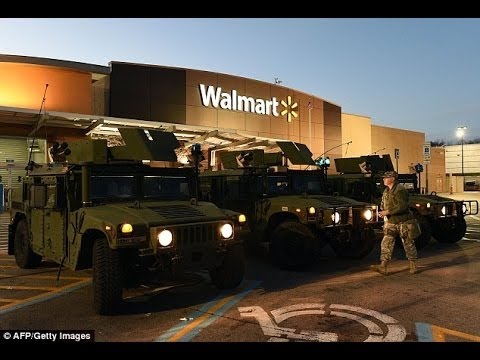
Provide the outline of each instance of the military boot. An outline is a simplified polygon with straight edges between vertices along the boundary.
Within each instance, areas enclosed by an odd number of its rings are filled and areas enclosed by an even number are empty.
[[[416,266],[416,261],[414,260],[410,260],[409,263],[409,272],[410,274],[414,274],[418,273],[418,270]]]
[[[384,260],[386,261],[381,261],[381,264],[379,265],[372,265],[371,264],[370,269],[384,275],[388,275],[387,269],[387,265],[388,261]]]

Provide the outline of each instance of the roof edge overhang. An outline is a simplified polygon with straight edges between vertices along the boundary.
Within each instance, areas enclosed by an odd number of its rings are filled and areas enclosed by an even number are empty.
[[[99,115],[72,113],[53,111],[48,111],[41,114],[34,110],[29,109],[0,106],[0,123],[7,123],[9,124],[20,123],[27,126],[31,126],[32,129],[29,136],[37,132],[43,125],[75,129],[85,132],[85,135],[93,134],[112,135],[119,135],[118,128],[127,127],[136,127],[148,130],[155,130],[166,131],[184,135],[184,139],[190,145],[198,140],[204,141],[209,137],[217,138],[221,141],[217,144],[219,148],[227,148],[234,143],[247,140],[246,144],[261,140],[267,140],[271,143],[285,140],[257,136],[249,134],[233,129],[226,129],[204,126],[180,124],[165,122],[143,120],[127,118],[121,118]],[[218,147],[212,144],[213,148]],[[225,134],[223,137],[221,133]]]
[[[61,60],[56,59],[27,56],[0,54],[0,62],[11,63],[18,63],[34,65],[57,67],[72,70],[80,71],[84,72],[88,72],[92,74],[103,75],[110,75],[110,66],[105,66],[90,64],[71,61]]]

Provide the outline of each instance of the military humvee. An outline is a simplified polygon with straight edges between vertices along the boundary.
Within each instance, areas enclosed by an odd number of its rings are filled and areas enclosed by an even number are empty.
[[[398,181],[410,192],[410,208],[420,225],[422,234],[414,240],[418,250],[427,245],[431,237],[442,243],[454,243],[462,239],[466,232],[466,226],[465,216],[478,214],[478,201],[474,200],[457,201],[446,197],[438,196],[434,191],[430,194],[420,194],[417,176],[414,172],[413,174],[399,174]],[[378,155],[339,159],[335,159],[337,171],[343,173],[328,176],[329,193],[336,193],[363,201],[370,201],[380,205],[382,193],[384,188],[381,176],[383,172],[394,170],[390,156],[386,154],[381,157]],[[367,164],[368,171],[362,173],[362,164]]]
[[[143,282],[163,278],[180,279],[186,270],[207,269],[214,284],[219,288],[233,288],[242,281],[244,274],[243,248],[235,233],[244,216],[229,210],[222,210],[212,203],[197,200],[198,179],[193,168],[168,168],[152,167],[141,160],[177,161],[174,149],[179,145],[173,133],[149,132],[154,141],[148,140],[142,129],[119,129],[127,146],[107,147],[107,140],[82,140],[57,147],[68,161],[59,166],[55,163],[44,166],[32,165],[23,179],[23,186],[19,192],[14,192],[11,211],[13,221],[9,226],[8,253],[14,256],[20,268],[36,268],[44,257],[74,270],[93,268],[94,310],[100,314],[113,314],[122,300],[123,289],[134,287]]]
[[[251,233],[250,240],[268,245],[273,260],[281,267],[292,267],[311,264],[319,253],[322,247],[329,244],[339,257],[362,258],[371,251],[375,243],[374,227],[381,227],[376,206],[344,197],[324,195],[324,173],[320,170],[291,170],[281,166],[269,167],[273,163],[266,160],[271,155],[278,159],[278,154],[265,154],[260,150],[255,150],[248,165],[228,161],[228,157],[232,158],[246,157],[236,152],[224,153],[222,157],[223,166],[229,168],[216,171],[205,171],[200,174],[200,185],[202,197],[222,207],[246,213],[248,228]],[[302,144],[287,142],[276,142],[295,165],[314,165],[310,152],[302,154]]]

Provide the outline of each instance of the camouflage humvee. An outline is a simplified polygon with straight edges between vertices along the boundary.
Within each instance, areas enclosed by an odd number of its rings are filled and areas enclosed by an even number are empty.
[[[374,227],[381,227],[376,206],[344,197],[324,195],[324,173],[319,170],[289,170],[284,167],[268,168],[270,164],[266,159],[268,155],[273,155],[278,158],[277,154],[265,154],[259,150],[255,150],[254,162],[243,167],[222,158],[223,166],[232,168],[215,171],[205,171],[200,174],[201,193],[203,198],[213,202],[222,207],[247,213],[248,227],[251,233],[250,241],[267,244],[274,261],[281,267],[290,267],[311,264],[323,246],[329,245],[339,257],[362,258],[371,251],[375,243]],[[295,165],[300,164],[314,165],[311,154],[298,154],[289,142],[276,142]],[[236,156],[235,151],[223,156]]]
[[[14,256],[20,268],[36,268],[44,257],[74,270],[93,268],[94,310],[100,314],[113,314],[121,302],[123,289],[134,287],[143,282],[159,278],[180,279],[186,270],[207,269],[214,284],[219,288],[233,288],[242,281],[244,274],[243,248],[235,235],[245,217],[230,210],[223,210],[209,202],[198,201],[195,197],[199,181],[193,168],[158,168],[142,162],[147,159],[153,160],[176,161],[174,150],[179,144],[173,134],[150,131],[151,141],[141,129],[119,129],[127,146],[107,148],[106,140],[82,140],[63,146],[63,153],[69,161],[58,166],[33,166],[24,178],[21,190],[14,193],[11,212],[12,222],[9,226],[8,253]]]
[[[419,222],[422,232],[420,236],[415,239],[416,249],[421,249],[427,245],[431,237],[442,243],[454,243],[462,239],[466,232],[466,226],[465,216],[478,214],[478,200],[464,200],[460,201],[440,196],[433,192],[429,194],[419,194],[417,174],[398,174],[398,181],[410,192],[410,209]],[[335,159],[337,171],[344,174],[330,175],[327,181],[330,193],[336,193],[363,201],[370,201],[380,205],[382,193],[384,188],[381,176],[384,171],[394,170],[390,157],[387,153],[381,157],[377,155],[352,158]],[[369,164],[370,171],[362,174],[360,164]]]

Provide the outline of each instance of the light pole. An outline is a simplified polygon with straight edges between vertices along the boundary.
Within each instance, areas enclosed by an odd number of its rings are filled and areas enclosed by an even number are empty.
[[[465,190],[465,186],[464,167],[464,138],[465,130],[468,128],[465,126],[460,126],[462,127],[457,127],[457,136],[461,138],[461,163],[462,181],[463,185],[462,190],[463,192]]]

